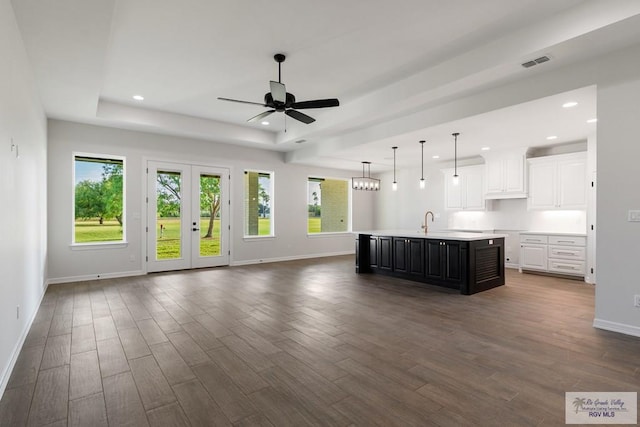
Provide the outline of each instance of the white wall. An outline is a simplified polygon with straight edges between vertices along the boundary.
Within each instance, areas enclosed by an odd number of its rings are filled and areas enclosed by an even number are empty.
[[[633,306],[633,297],[640,294],[640,222],[627,222],[627,213],[629,209],[640,210],[640,142],[640,125],[638,119],[640,115],[640,72],[635,79],[603,84],[598,87],[597,171],[598,178],[596,231],[597,235],[597,254],[596,319],[594,323],[596,326],[640,336],[640,308]],[[640,70],[640,57],[635,55],[636,70]]]
[[[141,260],[146,245],[142,231],[146,215],[142,201],[146,187],[143,170],[145,159],[171,161],[227,167],[231,169],[231,264],[237,264],[354,252],[354,237],[349,234],[325,236],[307,236],[307,195],[306,184],[308,176],[347,178],[353,176],[353,172],[314,168],[284,163],[282,154],[277,152],[240,147],[192,139],[51,120],[49,124],[49,254],[49,277],[52,282],[72,281],[89,278],[139,274],[146,270]],[[126,217],[128,247],[109,249],[71,250],[72,224],[72,153],[77,151],[126,157]],[[275,187],[274,196],[275,238],[243,239],[243,173],[245,169],[273,171]],[[357,192],[353,196],[353,229],[371,228],[371,195]]]
[[[26,53],[16,23],[13,10],[8,0],[0,0],[0,54],[3,64],[0,68],[0,191],[3,207],[0,214],[0,397],[6,387],[10,371],[43,295],[46,271],[46,120],[36,93]],[[17,146],[19,157],[12,145],[12,139]],[[16,313],[16,306],[20,306],[20,319]]]

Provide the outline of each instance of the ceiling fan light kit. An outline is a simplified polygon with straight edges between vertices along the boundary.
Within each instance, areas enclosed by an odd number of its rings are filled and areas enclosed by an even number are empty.
[[[373,191],[379,191],[380,187],[380,180],[370,176],[370,166],[371,162],[367,161],[363,161],[362,164],[363,165],[362,176],[360,177],[352,177],[352,189],[356,190]],[[365,176],[365,164],[367,168],[367,172]]]
[[[284,54],[279,53],[274,56],[274,60],[278,63],[278,81],[270,81],[270,91],[264,95],[264,103],[260,103],[248,101],[244,101],[230,98],[218,97],[219,100],[241,103],[252,105],[257,105],[268,108],[268,110],[248,119],[247,122],[254,122],[259,121],[275,112],[282,112],[286,115],[305,124],[313,123],[316,119],[297,110],[335,107],[339,106],[339,100],[335,98],[311,100],[298,102],[293,94],[286,91],[286,87],[281,80],[281,65],[286,59]]]

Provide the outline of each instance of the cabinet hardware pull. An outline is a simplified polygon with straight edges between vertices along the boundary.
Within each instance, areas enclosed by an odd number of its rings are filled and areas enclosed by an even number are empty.
[[[569,255],[576,256],[578,255],[574,252],[569,252],[557,251],[556,254]]]
[[[558,240],[558,243],[575,243],[575,241],[571,240]]]

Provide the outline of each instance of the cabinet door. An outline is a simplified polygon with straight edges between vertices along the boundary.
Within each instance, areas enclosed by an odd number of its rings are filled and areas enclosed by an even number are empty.
[[[483,177],[483,166],[464,168],[463,184],[465,192],[463,202],[463,208],[469,210],[484,210],[485,208]]]
[[[520,155],[515,155],[513,156],[507,156],[504,160],[504,182],[503,184],[505,192],[512,193],[525,193],[524,170],[524,156]]]
[[[369,263],[370,267],[376,268],[378,267],[379,247],[379,240],[377,237],[371,236],[369,242],[369,256],[370,258]]]
[[[555,162],[547,163],[531,163],[529,169],[529,192],[528,205],[530,209],[556,209],[556,179]]]
[[[378,268],[385,270],[393,270],[393,256],[392,237],[379,237],[378,240],[379,249],[378,260]]]
[[[531,245],[527,244],[525,245],[521,245],[520,262],[520,268],[539,270],[547,270],[547,245]]]
[[[451,210],[459,210],[463,208],[463,181],[462,176],[459,180],[459,183],[456,185],[453,184],[453,180],[452,175],[445,174],[444,180],[445,182],[445,205],[446,209]]]
[[[407,257],[407,261],[408,273],[421,276],[424,274],[424,243],[425,239],[408,239],[406,248],[408,252]]]
[[[444,279],[453,282],[461,282],[463,278],[463,272],[464,268],[463,261],[462,244],[458,242],[447,241],[443,247],[444,251]]]
[[[504,180],[503,176],[504,174],[504,161],[501,159],[486,159],[485,167],[486,175],[486,193],[502,193],[505,189],[503,184]]]
[[[408,272],[407,263],[407,255],[406,251],[407,239],[403,238],[397,238],[393,237],[393,270],[399,272]]]
[[[586,209],[587,203],[587,185],[586,162],[581,159],[575,160],[559,161],[557,170],[558,176],[558,206],[564,209]]]
[[[444,277],[443,270],[443,261],[441,253],[442,251],[442,241],[436,240],[425,240],[425,274],[428,278],[435,279],[441,279]]]

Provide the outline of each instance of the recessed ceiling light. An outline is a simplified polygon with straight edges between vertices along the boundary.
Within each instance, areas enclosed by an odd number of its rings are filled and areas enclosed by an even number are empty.
[[[144,99],[144,97],[140,95],[133,95],[133,99],[139,101],[145,100]]]
[[[594,118],[587,120],[586,123],[595,123],[597,122],[597,118]]]
[[[262,121],[261,124],[266,126],[267,125],[271,124],[267,121]]]
[[[569,108],[574,107],[578,105],[578,103],[574,101],[569,101],[571,102],[567,102],[562,105],[563,108]]]
[[[551,136],[546,137],[547,140],[554,140],[558,138],[558,136],[553,135]]]
[[[481,150],[484,151],[489,151],[490,149],[490,147],[482,147]]]
[[[433,155],[432,158],[434,159],[438,159],[441,157],[438,155]]]

